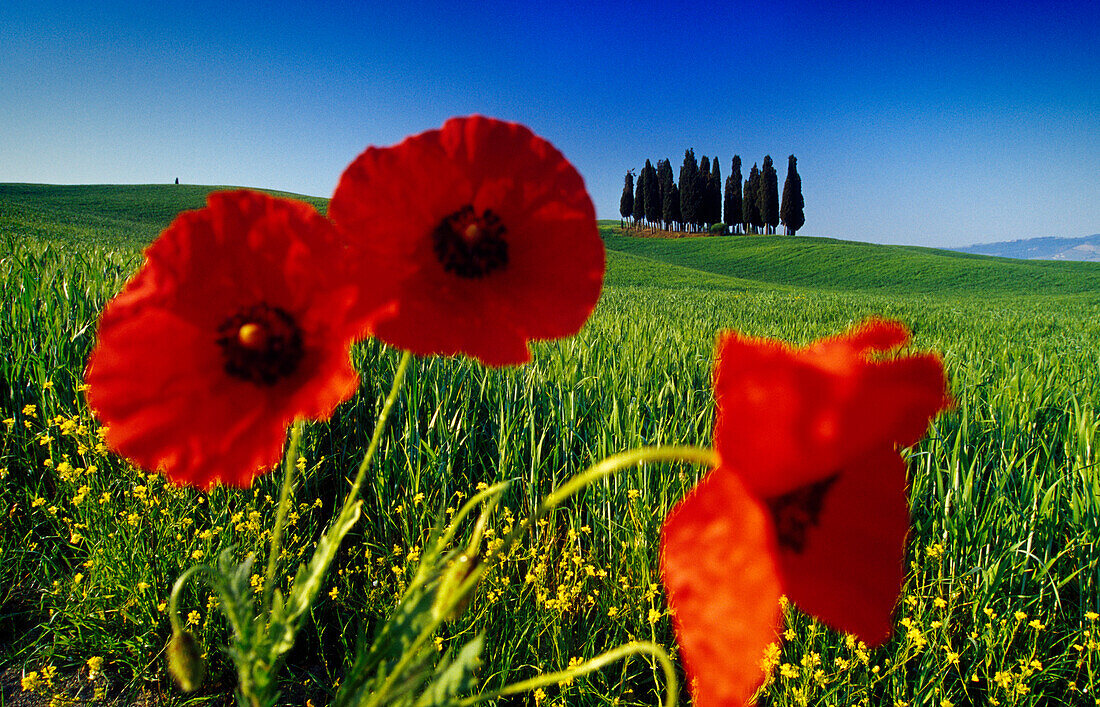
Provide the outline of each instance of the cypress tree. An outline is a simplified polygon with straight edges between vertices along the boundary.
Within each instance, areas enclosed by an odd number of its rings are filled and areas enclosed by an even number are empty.
[[[659,228],[662,214],[662,201],[660,195],[660,190],[657,172],[647,158],[644,170],[645,176],[645,211],[646,219],[653,225]]]
[[[710,218],[709,198],[710,188],[710,159],[705,155],[700,158],[695,186],[696,216],[697,225],[705,230]]]
[[[742,221],[742,184],[741,161],[740,156],[734,155],[732,162],[732,200],[731,204],[726,211],[726,223],[730,225],[736,233]]]
[[[793,235],[805,224],[804,207],[804,202],[801,185],[801,180],[796,168],[796,157],[790,154],[787,174],[784,185],[780,215],[783,224],[788,235]]]
[[[779,198],[777,176],[771,157],[767,155],[764,159],[760,174],[760,181],[758,195],[761,224],[767,227],[766,233],[775,233],[775,228],[779,223]]]
[[[746,233],[755,232],[755,228],[763,224],[760,220],[757,195],[759,182],[759,170],[755,162],[750,171],[749,176],[744,185],[742,214]]]
[[[681,222],[688,227],[695,224],[697,216],[695,191],[698,171],[698,165],[692,148],[685,151],[684,161],[680,169],[678,189],[680,197],[680,206]]]
[[[637,178],[632,215],[636,226],[641,223],[645,216],[644,205],[645,194],[644,191],[644,183],[646,174],[643,169],[639,174]]]
[[[624,187],[620,201],[621,227],[624,225],[622,219],[631,217],[633,212],[634,196],[634,182],[632,170],[628,170],[624,180]]]
[[[680,210],[680,193],[679,189],[675,183],[671,183],[671,207],[670,220],[673,224],[682,223],[682,218]]]
[[[670,161],[666,159],[658,163],[657,171],[662,203],[661,208],[661,215],[665,229],[671,229],[674,218],[674,214],[678,209],[678,196],[675,192],[675,183]],[[675,209],[673,204],[675,198]]]
[[[725,179],[724,189],[723,208],[725,217],[724,222],[736,232],[736,223],[740,221],[741,217],[740,213],[734,211],[734,192],[740,193],[740,184],[734,180],[734,176],[732,174]],[[735,213],[737,221],[731,223],[731,218],[733,218]]]
[[[711,223],[717,223],[722,222],[722,184],[719,161],[716,155],[711,162],[712,168],[710,178],[709,205]]]

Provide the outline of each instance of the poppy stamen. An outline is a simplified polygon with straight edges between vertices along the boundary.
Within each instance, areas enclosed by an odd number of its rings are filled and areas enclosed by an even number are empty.
[[[261,303],[244,309],[227,319],[219,326],[217,342],[223,350],[225,371],[232,376],[260,385],[270,386],[294,373],[304,354],[301,331],[291,314],[280,308]]]
[[[839,472],[820,481],[802,486],[782,495],[770,498],[766,502],[773,515],[779,544],[786,549],[799,554],[804,551],[809,530],[818,525],[825,496],[831,487],[839,477]]]
[[[487,209],[478,217],[472,205],[467,204],[442,220],[432,234],[434,253],[446,271],[465,278],[480,278],[496,270],[504,268],[508,263],[508,243],[503,237],[507,230],[494,212]]]

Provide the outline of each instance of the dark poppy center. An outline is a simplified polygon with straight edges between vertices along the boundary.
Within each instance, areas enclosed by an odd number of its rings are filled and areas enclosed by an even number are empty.
[[[224,360],[224,369],[231,376],[260,385],[271,386],[294,373],[304,355],[301,331],[292,316],[280,308],[261,303],[243,309],[227,319],[219,326],[217,342],[222,349]]]
[[[825,497],[832,486],[839,477],[839,472],[820,481],[797,488],[785,494],[767,499],[766,503],[771,511],[775,524],[779,544],[785,549],[800,554],[804,551],[810,529],[818,525]]]
[[[508,244],[503,237],[507,230],[495,213],[487,209],[479,216],[469,203],[443,219],[433,232],[433,246],[436,256],[446,271],[467,278],[480,278],[496,270],[504,268],[508,262]]]

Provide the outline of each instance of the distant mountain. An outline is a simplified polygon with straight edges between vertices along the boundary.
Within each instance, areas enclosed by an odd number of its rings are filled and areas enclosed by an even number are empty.
[[[1084,237],[1074,238],[1045,237],[981,244],[949,249],[961,252],[1021,259],[1031,259],[1100,262],[1100,233]]]

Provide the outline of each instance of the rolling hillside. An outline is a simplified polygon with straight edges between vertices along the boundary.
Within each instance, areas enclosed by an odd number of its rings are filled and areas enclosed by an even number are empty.
[[[627,255],[681,268],[688,268],[709,276],[721,276],[751,283],[839,291],[959,295],[972,293],[985,295],[1072,294],[1100,291],[1100,265],[1092,263],[1015,260],[913,246],[891,246],[824,238],[788,236],[738,236],[667,239],[623,236],[615,221],[602,221],[601,228],[609,253]],[[611,270],[608,281],[616,283],[621,275]],[[672,282],[682,281],[683,277],[675,275]]]
[[[900,294],[993,295],[1100,293],[1100,264],[1075,262],[1023,261],[910,246],[890,246],[812,237],[740,236],[669,239],[624,237],[616,221],[601,221],[600,230],[608,250],[608,284],[612,286],[644,286],[728,290],[778,289],[844,291]],[[0,237],[29,237],[53,242],[139,248],[153,239],[180,211],[202,207],[209,192],[233,187],[186,185],[106,185],[76,186],[0,184]],[[311,203],[324,212],[327,199],[272,192]]]
[[[132,245],[143,246],[157,236],[179,212],[205,206],[207,193],[236,187],[163,184],[143,185],[77,185],[73,186],[0,183],[0,235],[29,236],[62,241],[73,239],[88,243],[117,246]],[[327,200],[277,192],[268,193],[300,199],[324,209]]]

